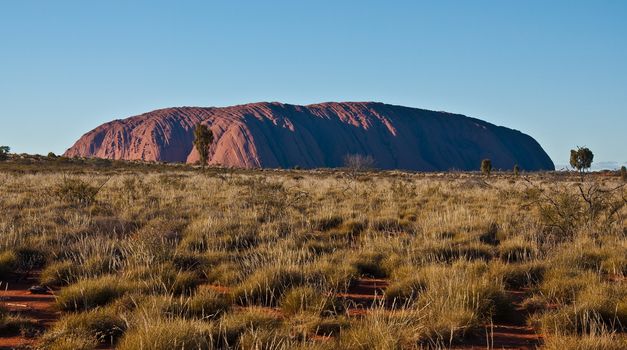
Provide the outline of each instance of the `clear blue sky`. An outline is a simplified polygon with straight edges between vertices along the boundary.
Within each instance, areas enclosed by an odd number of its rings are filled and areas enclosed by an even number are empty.
[[[583,144],[595,151],[595,160],[627,163],[627,1],[338,1],[154,1],[57,1],[0,0],[0,144],[10,145],[15,152],[61,153],[84,133],[104,122],[168,106],[221,106],[260,101],[277,101],[302,105],[326,101],[376,101],[460,113],[520,130],[535,137],[558,165],[567,163],[569,148]]]

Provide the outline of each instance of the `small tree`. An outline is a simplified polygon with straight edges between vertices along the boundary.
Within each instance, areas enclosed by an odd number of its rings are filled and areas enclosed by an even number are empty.
[[[520,170],[519,165],[517,164],[515,164],[513,170],[515,176],[519,176]]]
[[[620,171],[621,177],[623,181],[627,181],[627,167],[623,166],[621,166]]]
[[[203,167],[206,165],[208,158],[210,145],[212,144],[213,140],[213,134],[211,130],[205,125],[198,123],[194,131],[194,145],[199,154],[200,158],[200,162]]]
[[[345,167],[355,172],[368,170],[373,168],[375,164],[374,158],[370,155],[352,154],[347,154],[344,158],[344,163]]]
[[[570,165],[581,173],[586,169],[590,168],[593,161],[594,156],[591,150],[586,147],[577,147],[577,150],[571,149],[570,154]]]
[[[57,158],[56,154],[53,152],[49,152],[47,156],[49,158]]]
[[[8,159],[8,154],[10,151],[10,147],[8,146],[0,146],[0,161],[4,161],[4,160]]]
[[[489,176],[491,172],[492,168],[491,160],[489,159],[483,159],[481,163],[481,171],[483,175]]]

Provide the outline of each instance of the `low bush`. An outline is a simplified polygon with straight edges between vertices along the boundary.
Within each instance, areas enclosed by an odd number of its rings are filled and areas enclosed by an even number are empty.
[[[440,348],[444,349],[449,348],[452,343],[461,343],[464,338],[477,333],[483,326],[476,313],[469,308],[463,307],[449,307],[439,308],[426,308],[426,313],[422,315],[424,322],[424,343],[432,345],[436,349]]]
[[[423,311],[430,323],[429,328],[434,328],[429,333],[431,339],[439,334],[449,334],[451,338],[460,338],[467,334],[471,334],[481,330],[484,324],[488,323],[493,319],[504,319],[509,317],[513,312],[511,303],[500,280],[491,275],[488,264],[478,261],[471,262],[463,261],[458,261],[449,266],[431,265],[421,269],[420,276],[426,283],[427,287],[413,307]]]
[[[600,282],[598,275],[589,271],[583,272],[562,267],[555,267],[549,269],[545,272],[543,280],[539,287],[540,291],[544,294],[548,301],[552,303],[565,304],[569,304],[573,302],[581,291],[591,286],[598,286]]]
[[[382,264],[382,263],[386,256],[382,253],[374,252],[362,252],[352,258],[351,264],[357,271],[361,275],[377,278],[384,278],[389,275],[389,271],[386,270]]]
[[[432,263],[450,263],[456,260],[482,260],[486,261],[491,259],[494,254],[494,249],[492,246],[482,243],[474,243],[453,245],[449,242],[436,242],[421,248],[415,253],[414,260],[421,265]]]
[[[396,232],[414,233],[413,223],[410,221],[401,219],[393,218],[380,218],[373,221],[371,224],[372,229],[376,231],[393,233]]]
[[[18,315],[12,315],[5,309],[0,305],[0,336],[13,336],[18,335],[21,333],[33,333],[29,331],[35,328],[35,324],[30,320],[25,318]]]
[[[335,297],[330,295],[328,293],[310,286],[299,286],[291,289],[285,293],[280,302],[280,307],[286,314],[311,313],[318,315],[334,315],[342,311],[342,307],[340,303],[335,301]]]
[[[322,289],[330,290],[343,291],[347,289],[355,278],[360,274],[353,264],[349,264],[345,263],[345,257],[338,254],[331,253],[318,260],[312,264],[306,267],[305,271],[306,275],[311,276],[311,280],[315,280],[321,285]]]
[[[364,231],[367,226],[365,222],[356,219],[352,219],[343,222],[342,224],[332,228],[328,230],[325,236],[324,236],[326,243],[338,243],[344,241],[352,241],[357,237]]]
[[[329,217],[318,218],[311,221],[311,226],[313,230],[318,231],[327,231],[339,227],[344,221],[342,217],[336,216],[331,216]]]
[[[133,289],[132,285],[116,276],[105,276],[97,279],[89,279],[81,280],[62,289],[58,292],[56,302],[60,309],[65,310],[86,310],[105,305],[124,294],[128,291]]]
[[[426,283],[419,277],[408,277],[401,280],[395,281],[389,284],[385,291],[385,297],[388,302],[393,304],[398,307],[406,306],[418,298],[421,293],[427,288]]]
[[[241,276],[242,275],[238,272],[238,268],[234,263],[225,262],[217,265],[213,267],[208,268],[204,271],[205,277],[209,283],[217,284],[225,286],[230,286],[240,282]]]
[[[541,283],[544,277],[546,269],[545,265],[541,263],[524,263],[522,264],[494,264],[492,268],[497,278],[501,278],[506,287],[512,289],[520,289],[526,287],[536,286]]]
[[[70,204],[85,205],[91,205],[94,201],[99,189],[78,178],[63,178],[63,181],[52,188],[52,194],[62,201]]]
[[[511,263],[516,262],[521,262],[528,261],[534,258],[537,254],[537,249],[531,244],[526,242],[518,241],[504,241],[498,248],[498,255],[502,261]]]
[[[622,350],[627,349],[627,336],[623,334],[600,332],[599,334],[585,335],[581,336],[553,334],[546,336],[543,347],[541,348],[548,350],[563,350],[567,349],[571,350]]]
[[[211,319],[216,318],[230,309],[232,301],[230,296],[226,294],[218,292],[213,289],[206,286],[204,287],[200,286],[196,291],[194,295],[190,297],[186,304],[189,311],[190,315],[206,319]]]
[[[126,328],[126,322],[112,309],[108,308],[106,309],[97,309],[84,312],[68,314],[65,315],[55,323],[53,328],[45,335],[44,342],[50,343],[53,348],[57,339],[76,338],[84,338],[97,343],[103,343],[114,344],[124,332]]]
[[[3,280],[9,277],[10,274],[15,271],[16,263],[16,258],[14,253],[9,251],[4,252],[0,253],[0,280]]]
[[[83,335],[76,335],[72,334],[70,335],[65,335],[57,337],[54,341],[49,341],[43,344],[45,349],[54,350],[93,350],[97,348],[98,343],[93,339],[87,336]]]
[[[237,343],[237,349],[264,350],[289,349],[294,348],[296,342],[291,341],[289,334],[273,330],[259,329],[250,329],[241,334]]]
[[[218,341],[219,348],[227,348],[236,345],[241,335],[248,331],[254,331],[260,329],[264,329],[270,331],[276,329],[280,326],[281,322],[280,318],[276,315],[268,312],[268,310],[253,308],[247,308],[241,312],[235,313],[228,313],[220,320],[218,326],[219,332],[216,338]]]
[[[189,320],[177,318],[172,319],[148,320],[127,331],[121,340],[117,348],[121,350],[142,350],[146,349],[157,350],[167,350],[171,349],[188,350],[207,350],[215,348],[213,344],[215,337],[215,328],[212,324],[196,320]]]
[[[23,246],[25,247],[20,247],[14,250],[14,254],[15,258],[14,262],[16,270],[23,272],[28,272],[34,269],[42,268],[46,263],[46,253],[40,249],[31,247]]]
[[[138,266],[125,272],[127,278],[140,284],[143,290],[149,292],[158,293],[191,294],[191,292],[201,281],[201,277],[198,272],[177,270],[170,262],[157,265],[149,266]]]
[[[63,286],[75,282],[79,278],[80,268],[77,263],[68,260],[54,262],[45,267],[40,276],[40,281],[43,285],[52,286]]]
[[[251,275],[234,290],[235,301],[244,305],[259,304],[267,306],[275,306],[283,295],[285,291],[291,287],[301,285],[304,281],[304,273],[298,269],[294,268],[273,267],[261,269]]]
[[[590,286],[578,293],[572,304],[534,317],[534,323],[546,333],[568,334],[572,335],[595,334],[600,331],[615,332],[622,332],[627,330],[627,291],[619,286],[603,284]]]
[[[350,328],[340,333],[339,344],[338,348],[349,350],[384,349],[406,349],[419,348],[420,343],[428,341],[424,338],[426,329],[422,323],[420,315],[409,311],[396,312],[392,313],[382,310],[378,310],[369,313],[363,318],[354,322]]]

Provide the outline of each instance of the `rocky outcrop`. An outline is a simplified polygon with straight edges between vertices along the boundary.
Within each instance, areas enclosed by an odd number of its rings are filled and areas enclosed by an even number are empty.
[[[210,163],[245,168],[261,167],[286,168],[297,166],[308,168],[342,166],[344,157],[348,154],[371,155],[378,168],[431,171],[454,170],[478,170],[481,159],[490,158],[494,168],[511,169],[516,163],[524,170],[554,170],[553,162],[533,138],[520,132],[461,115],[369,102],[351,103],[327,103],[304,106],[275,103],[258,103],[220,108],[183,107],[162,109],[121,120],[116,120],[102,125],[84,135],[65,152],[65,156],[194,163],[199,158],[193,146],[193,129],[197,123],[207,124],[215,136],[210,155]]]

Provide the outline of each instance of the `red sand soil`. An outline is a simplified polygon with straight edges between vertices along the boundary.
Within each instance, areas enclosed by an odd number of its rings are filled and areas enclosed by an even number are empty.
[[[486,326],[485,337],[465,340],[464,344],[454,346],[450,349],[468,350],[492,348],[497,349],[526,350],[536,349],[542,342],[542,336],[536,333],[534,329],[525,325],[524,314],[520,304],[526,295],[526,291],[509,291],[514,306],[521,316],[516,320],[508,320]],[[37,284],[37,274],[32,274],[20,280],[3,284],[0,293],[0,304],[9,310],[32,320],[43,328],[49,328],[58,318],[60,313],[54,310],[53,306],[55,299],[54,294],[35,295],[28,292],[29,287]],[[362,278],[355,281],[346,293],[342,293],[337,296],[352,302],[348,315],[358,317],[367,314],[370,307],[376,303],[382,300],[385,289],[388,285],[388,281],[383,279]],[[35,344],[36,339],[19,336],[0,338],[0,350],[24,347]],[[228,287],[218,286],[210,286],[221,292],[228,292]],[[268,308],[268,312],[276,313],[279,317],[281,313],[278,309]]]
[[[27,276],[21,276],[13,281],[3,282],[0,286],[0,305],[13,313],[29,319],[33,321],[35,325],[44,329],[50,327],[59,317],[60,313],[54,310],[55,297],[53,293],[45,294],[31,294],[28,290],[29,287],[38,284],[38,274],[30,274]],[[36,338],[27,338],[23,336],[13,336],[11,337],[0,337],[0,349],[12,349],[32,345],[36,342]]]
[[[362,316],[366,314],[370,308],[378,302],[382,301],[385,288],[389,285],[388,281],[384,279],[364,278],[360,278],[351,284],[346,293],[339,293],[337,296],[345,299],[349,301],[349,306],[347,312],[349,316]]]
[[[543,337],[525,323],[526,312],[520,305],[528,294],[526,290],[508,291],[515,310],[518,314],[512,319],[499,322],[486,326],[485,336],[466,339],[463,344],[453,345],[450,349],[461,350],[497,349],[520,350],[532,350],[538,348],[542,343]],[[361,317],[367,314],[372,306],[382,301],[384,292],[389,283],[386,279],[360,278],[353,283],[345,293],[340,293],[336,296],[349,300],[348,316]],[[210,285],[208,286],[220,292],[228,292],[229,287]],[[267,308],[269,312],[275,313],[280,316],[280,310],[272,308]],[[318,340],[329,340],[321,338]]]
[[[526,312],[521,306],[522,303],[529,291],[521,290],[515,291],[507,291],[512,301],[517,317],[501,321],[491,325],[486,325],[484,338],[469,339],[460,345],[453,346],[451,349],[459,350],[498,349],[525,350],[531,350],[536,349],[543,343],[543,337],[535,331],[535,329],[526,325]]]

